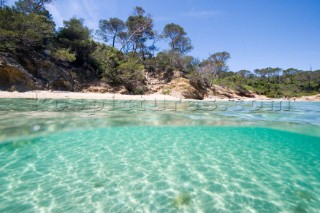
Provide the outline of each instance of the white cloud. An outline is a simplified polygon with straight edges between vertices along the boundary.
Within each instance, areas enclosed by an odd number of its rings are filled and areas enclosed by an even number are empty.
[[[52,15],[53,18],[55,22],[57,27],[61,27],[63,24],[64,17],[63,19],[63,17],[55,5],[51,4],[46,6],[47,10],[49,10]]]
[[[101,1],[95,0],[56,0],[53,4],[47,5],[47,8],[53,16],[58,28],[59,27],[63,26],[63,20],[68,20],[74,16],[78,18],[83,18],[85,22],[85,25],[92,29],[97,29],[99,20],[102,19],[106,19],[112,16],[116,16],[117,7],[118,5],[116,0],[105,0]]]

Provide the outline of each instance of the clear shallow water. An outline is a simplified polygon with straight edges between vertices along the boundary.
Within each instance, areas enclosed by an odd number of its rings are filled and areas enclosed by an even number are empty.
[[[241,103],[243,110],[233,103],[219,103],[216,110],[193,110],[197,105],[193,103],[187,108],[170,101],[164,111],[160,105],[157,110],[151,102],[144,105],[145,109],[141,111],[141,103],[107,102],[105,107],[98,111],[99,103],[94,104],[86,102],[84,109],[80,101],[72,101],[68,108],[57,104],[55,99],[39,104],[35,110],[34,100],[18,100],[7,99],[1,103],[0,179],[0,212],[32,212],[36,211],[55,212],[220,212],[318,212],[320,208],[320,164],[319,103],[293,103],[289,109],[287,105],[279,111],[275,107],[271,112],[271,103],[265,103],[262,109],[254,110],[261,103]],[[206,109],[210,107],[200,102]],[[118,107],[107,108],[114,104]]]

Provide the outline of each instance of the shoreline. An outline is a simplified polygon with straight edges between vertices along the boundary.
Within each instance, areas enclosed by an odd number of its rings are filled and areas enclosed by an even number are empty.
[[[205,101],[215,100],[218,101],[241,101],[239,100],[246,101],[290,101],[283,98],[273,99],[275,98],[267,98],[263,96],[260,96],[252,98],[243,97],[241,98],[237,97],[231,98],[223,98],[214,96],[201,100],[180,98],[169,95],[165,95],[157,93],[146,95],[128,95],[112,93],[96,93],[84,92],[54,91],[38,90],[33,91],[23,92],[16,92],[0,91],[0,99],[31,98],[38,99],[36,98],[51,99],[90,99],[109,100],[113,99],[120,100],[164,100],[162,99],[176,101],[182,100]],[[296,97],[296,101],[301,101],[320,102],[320,94],[312,96],[305,96],[297,98]]]

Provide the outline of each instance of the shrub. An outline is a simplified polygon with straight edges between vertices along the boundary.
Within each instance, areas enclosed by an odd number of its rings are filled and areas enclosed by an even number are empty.
[[[76,57],[74,53],[71,53],[69,49],[61,48],[62,49],[57,49],[57,50],[53,52],[53,56],[60,60],[66,61],[73,62],[76,60]]]
[[[91,58],[94,62],[100,74],[104,80],[111,84],[117,85],[121,83],[121,79],[119,69],[120,65],[124,63],[123,58],[123,53],[112,47],[104,45],[98,45],[96,49],[90,56]]]
[[[171,90],[166,88],[167,89],[163,89],[162,92],[163,95],[170,95],[171,94]]]
[[[193,75],[189,77],[190,83],[191,85],[199,91],[203,92],[207,91],[205,90],[210,87],[210,85],[207,79],[199,75]]]
[[[122,84],[126,87],[129,92],[133,94],[143,94],[145,90],[144,83],[143,69],[143,65],[139,63],[137,59],[133,58],[129,58],[129,60],[119,66],[120,76]]]

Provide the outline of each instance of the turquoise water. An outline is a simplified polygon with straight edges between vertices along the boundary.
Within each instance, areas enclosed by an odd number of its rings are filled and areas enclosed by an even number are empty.
[[[25,100],[3,99],[0,103],[0,212],[320,212],[320,103],[281,103],[265,102],[261,108],[260,103],[200,102],[167,103],[110,101],[100,102],[78,100],[65,102],[54,100]]]

